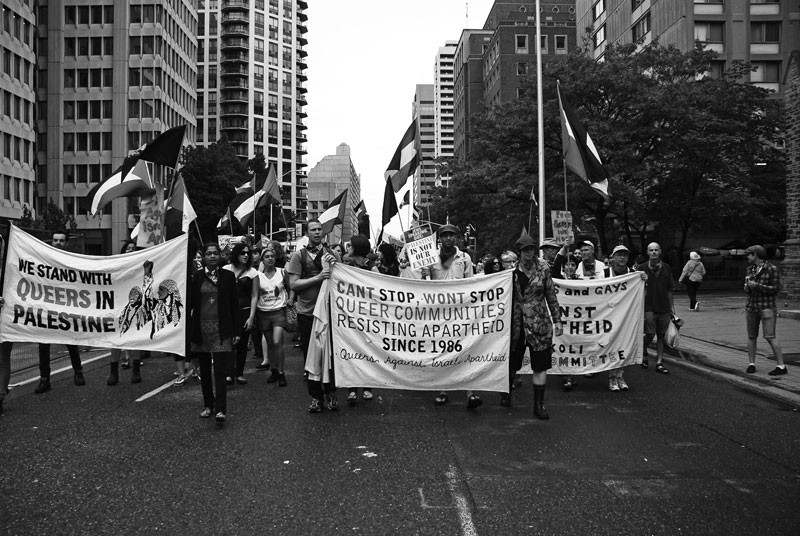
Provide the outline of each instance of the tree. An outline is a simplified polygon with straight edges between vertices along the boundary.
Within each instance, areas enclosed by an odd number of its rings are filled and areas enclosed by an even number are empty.
[[[715,229],[757,224],[773,231],[779,224],[751,213],[767,207],[780,213],[782,157],[775,147],[781,126],[777,105],[763,89],[741,82],[748,66],[734,66],[722,80],[703,77],[715,55],[698,45],[689,53],[654,43],[645,46],[627,45],[607,48],[603,62],[596,62],[581,51],[546,61],[543,71],[543,84],[545,128],[546,208],[564,208],[566,190],[572,218],[582,226],[592,226],[598,234],[602,251],[610,251],[608,235],[627,235],[630,246],[638,236],[642,251],[646,242],[655,238],[669,243],[677,233],[681,250],[689,234],[698,229]],[[495,250],[514,242],[529,213],[528,195],[537,182],[536,80],[527,79],[520,98],[471,117],[472,150],[465,161],[448,163],[451,185],[436,201],[432,212],[447,211],[452,221],[462,223],[472,218],[485,222],[478,228],[482,241],[496,244]],[[596,144],[611,175],[610,190],[613,197],[609,205],[581,179],[569,173],[565,182],[561,151],[561,129],[555,81],[560,80],[563,97],[573,106]],[[752,217],[744,223],[731,217],[745,209]],[[754,169],[772,179],[755,181]],[[757,167],[758,163],[769,163],[769,168]]]
[[[77,223],[72,215],[66,213],[57,206],[52,200],[48,200],[48,202],[39,212],[36,219],[32,219],[33,215],[27,204],[23,207],[23,213],[20,219],[20,227],[28,229],[37,229],[46,230],[51,232],[61,230],[71,231],[77,227]]]
[[[231,146],[223,139],[204,147],[189,147],[184,149],[181,158],[181,173],[183,174],[188,195],[198,215],[197,222],[204,239],[217,236],[216,225],[235,195],[235,188],[250,178],[245,164],[236,154]]]

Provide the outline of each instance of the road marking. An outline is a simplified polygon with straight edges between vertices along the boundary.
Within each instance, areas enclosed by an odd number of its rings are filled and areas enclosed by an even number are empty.
[[[170,380],[170,381],[159,387],[143,395],[134,401],[138,403],[145,400],[161,392],[174,385],[175,380]]]
[[[458,473],[457,469],[451,464],[446,475],[448,479],[448,485],[456,507],[457,514],[461,527],[461,533],[465,536],[477,536],[477,532],[472,520],[468,501],[464,495],[459,489],[462,479]]]
[[[36,377],[25,380],[9,386],[11,388],[19,387],[22,386],[39,381],[40,377],[36,375]],[[108,353],[104,353],[89,359],[82,360],[82,365],[84,365],[102,359],[109,357],[112,354]],[[56,374],[58,374],[65,371],[72,370],[72,365],[64,367],[51,371],[51,377]]]

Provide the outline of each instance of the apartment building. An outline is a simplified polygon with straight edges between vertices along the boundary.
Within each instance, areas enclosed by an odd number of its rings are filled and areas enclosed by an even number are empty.
[[[353,235],[358,234],[358,221],[353,209],[361,199],[360,176],[356,171],[351,158],[351,151],[349,145],[342,143],[337,147],[334,155],[328,155],[322,158],[310,171],[307,178],[308,190],[308,219],[318,218],[328,207],[330,202],[346,189],[348,190],[345,206],[345,219],[342,225],[337,225],[325,240],[330,244],[339,243],[350,239]]]

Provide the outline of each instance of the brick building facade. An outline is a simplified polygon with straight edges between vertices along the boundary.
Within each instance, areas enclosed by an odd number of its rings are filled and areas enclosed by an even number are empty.
[[[795,50],[791,53],[784,80],[784,98],[786,133],[786,146],[788,161],[786,184],[786,209],[787,239],[785,243],[785,258],[781,264],[781,273],[782,289],[780,297],[782,302],[790,302],[792,309],[800,309],[800,50]]]

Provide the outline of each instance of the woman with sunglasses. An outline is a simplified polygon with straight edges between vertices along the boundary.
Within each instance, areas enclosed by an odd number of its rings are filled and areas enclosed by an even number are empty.
[[[235,245],[231,252],[230,263],[223,268],[232,272],[236,279],[236,289],[239,308],[239,317],[241,321],[237,333],[239,341],[235,348],[235,360],[226,379],[228,385],[233,384],[235,378],[236,383],[244,385],[248,382],[243,375],[247,356],[248,334],[255,324],[255,308],[258,297],[258,285],[254,285],[254,281],[258,276],[258,271],[252,267],[251,258],[251,248],[244,242]]]

